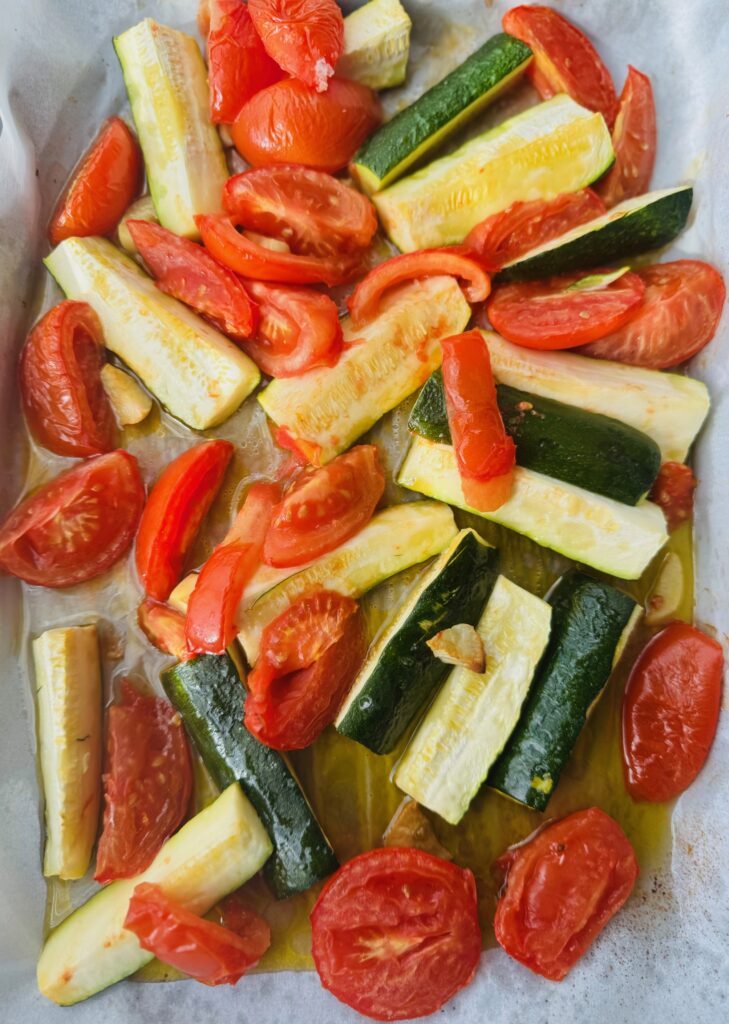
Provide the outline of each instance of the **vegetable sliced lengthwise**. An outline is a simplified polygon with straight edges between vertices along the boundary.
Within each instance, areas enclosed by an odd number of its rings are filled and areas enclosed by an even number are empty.
[[[335,855],[294,775],[282,755],[257,741],[244,726],[246,692],[232,659],[227,654],[219,656],[207,655],[183,662],[164,672],[162,678],[166,693],[182,717],[186,727],[216,784],[222,788],[237,780],[254,807],[271,838],[274,850],[264,869],[264,875],[275,896],[282,899],[305,890],[330,875],[338,866]]]
[[[632,598],[613,587],[577,571],[571,571],[558,582],[548,599],[552,609],[552,629],[550,641],[519,721],[503,752],[489,773],[488,785],[517,801],[539,811],[545,810],[568,760],[591,707],[600,695],[623,649],[640,609]]]
[[[344,51],[337,65],[338,73],[376,90],[394,87],[404,83],[406,75],[410,44],[411,20],[399,0],[372,0],[350,13],[344,20]]]

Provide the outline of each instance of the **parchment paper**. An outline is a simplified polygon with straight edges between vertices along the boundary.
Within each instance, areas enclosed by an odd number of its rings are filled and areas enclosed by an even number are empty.
[[[696,784],[678,801],[673,820],[673,849],[661,870],[642,876],[634,896],[575,970],[559,985],[539,979],[495,949],[484,954],[476,982],[442,1012],[442,1020],[496,1024],[592,1021],[596,1024],[628,1024],[659,1021],[717,1022],[726,1019],[729,978],[729,811],[729,716],[725,713],[708,763]],[[27,476],[19,434],[15,358],[24,334],[39,312],[59,297],[37,264],[44,250],[44,228],[60,186],[104,117],[124,109],[126,100],[110,37],[147,15],[192,31],[196,0],[2,0],[0,18],[0,426],[2,441],[0,514],[13,504]],[[34,971],[42,934],[44,897],[32,716],[25,673],[26,647],[18,642],[24,621],[35,625],[47,618],[49,604],[33,596],[24,605],[16,582],[0,578],[0,1020],[8,1024],[46,1024],[62,1020],[114,1024],[171,1022],[281,1024],[286,1020],[335,1024],[362,1019],[323,991],[313,973],[250,976],[235,989],[210,990],[198,985],[119,985],[71,1010],[55,1007],[36,993]],[[729,271],[729,85],[729,0],[554,0],[554,4],[595,37],[620,89],[628,61],[652,76],[658,105],[659,151],[654,187],[695,181],[696,193],[690,227],[669,254],[704,257]],[[729,433],[729,318],[726,313],[718,337],[691,370],[709,383],[714,403],[710,422],[696,449],[695,464],[701,481],[696,519],[697,618],[727,646],[729,629],[729,479],[725,462]],[[404,0],[415,24],[409,92],[426,88],[498,29],[507,3],[472,0]],[[119,575],[112,573],[99,588],[99,601],[123,604]],[[73,597],[62,593],[53,598],[53,625],[74,615]],[[251,413],[239,414],[230,430],[247,430]],[[147,472],[159,454],[143,445]],[[259,456],[271,457],[261,432]],[[403,98],[394,92],[387,105],[396,108]],[[186,446],[181,429],[177,448]]]

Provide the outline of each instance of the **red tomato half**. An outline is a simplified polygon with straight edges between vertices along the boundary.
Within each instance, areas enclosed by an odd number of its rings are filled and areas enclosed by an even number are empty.
[[[628,899],[638,875],[638,865],[633,848],[617,822],[595,806],[572,814],[548,825],[525,842],[506,851],[497,863],[508,872],[497,906],[494,925],[497,940],[508,954],[535,972],[553,981],[561,981],[591,944],[610,919]]]
[[[185,633],[185,618],[180,612],[166,604],[148,598],[139,605],[137,617],[138,624],[148,640],[159,650],[181,660],[189,656],[187,649]]]
[[[254,167],[296,163],[332,173],[344,168],[367,137],[381,123],[382,113],[376,94],[361,84],[342,78],[332,78],[326,92],[317,93],[295,79],[284,80],[259,92],[245,105],[231,130],[236,148],[246,161]]]
[[[257,92],[284,77],[282,70],[268,54],[254,26],[248,6],[240,0],[209,0],[206,14],[208,31],[202,34],[207,35],[208,75],[210,94],[210,119],[215,124],[230,124],[235,120],[244,104]]]
[[[20,366],[20,385],[25,414],[30,431],[38,443],[59,455],[86,456],[110,451],[114,447],[116,432],[113,412],[99,375],[106,359],[101,325],[93,309],[84,302],[64,301],[50,310],[32,330],[21,353]]]
[[[201,443],[186,451],[171,462],[162,473],[152,489],[139,526],[136,548],[136,565],[142,583],[147,593],[158,600],[165,601],[181,577],[185,559],[203,520],[219,489],[229,461],[233,453],[233,444],[224,440],[214,440]]]
[[[633,317],[622,327],[587,347],[583,354],[640,366],[659,369],[673,367],[691,358],[712,339],[718,326],[726,295],[724,282],[720,272],[705,262],[693,260],[679,260],[640,268],[636,272],[645,284],[644,301]]]
[[[52,217],[49,229],[49,239],[53,246],[67,238],[74,236],[106,235],[112,232],[142,187],[143,161],[141,151],[135,137],[125,123],[119,117],[112,117],[106,122],[98,136],[73,173],[69,184],[60,199]]]
[[[195,653],[222,654],[235,637],[237,609],[245,586],[261,562],[261,550],[273,509],[279,496],[279,487],[269,484],[253,484],[231,530],[235,532],[235,540],[225,542],[218,546],[203,566],[189,599],[185,624],[185,633],[189,650]]]
[[[650,78],[630,66],[620,99],[620,105],[612,135],[615,158],[614,165],[595,187],[607,206],[611,208],[626,199],[648,192],[655,160],[657,139],[655,106]]]
[[[558,93],[566,93],[583,106],[603,114],[608,125],[611,129],[617,113],[618,103],[615,88],[609,72],[592,43],[578,28],[557,11],[541,5],[522,5],[509,10],[502,19],[504,31],[526,43],[534,52],[534,61],[527,70],[527,74],[542,98],[547,99]]]
[[[124,680],[120,699],[108,711],[107,754],[104,777],[105,808],[103,829],[98,844],[95,879],[103,883],[119,878],[131,877],[145,870],[153,860],[168,837],[173,834],[185,818],[192,790],[192,769],[190,753],[181,719],[170,704],[158,697],[141,695],[129,681]]]
[[[357,286],[348,301],[353,324],[357,327],[376,316],[384,292],[406,281],[437,275],[449,275],[462,279],[465,297],[472,303],[485,300],[490,293],[490,278],[479,263],[464,253],[461,247],[430,249],[398,255],[375,266]]]
[[[694,627],[681,622],[675,622],[651,639],[634,665],[625,693],[623,707],[623,756],[626,785],[633,799],[659,802],[672,799],[688,788],[698,775],[705,762],[716,732],[720,709],[724,658],[720,644]]]
[[[650,494],[650,499],[661,507],[666,518],[669,530],[673,531],[685,521],[691,518],[693,511],[693,496],[698,483],[689,466],[675,461],[662,464]]]
[[[365,196],[328,174],[296,165],[283,165],[276,167],[253,169],[231,177],[226,184],[223,194],[223,206],[237,224],[286,242],[294,252],[323,256],[362,251],[368,246],[377,229],[377,217],[372,203]]]
[[[156,223],[142,220],[127,220],[127,226],[137,248],[161,291],[178,299],[206,318],[222,332],[239,341],[248,340],[258,323],[258,310],[238,278],[209,254],[203,246],[176,235]]]
[[[311,913],[313,958],[322,984],[340,1000],[370,1018],[387,1021],[424,1016],[435,1012],[473,979],[481,953],[481,935],[478,921],[476,884],[471,872],[415,848],[387,847],[364,853],[345,864],[327,881]]]
[[[0,569],[31,584],[57,588],[68,587],[99,576],[119,560],[131,545],[144,504],[144,486],[135,457],[119,449],[111,453],[90,458],[55,477],[14,508],[0,527]]]
[[[198,981],[210,986],[226,984],[234,985],[252,967],[258,962],[270,945],[270,930],[264,919],[249,910],[245,924],[238,914],[238,928],[234,931],[198,916],[167,896],[158,884],[142,883],[135,886],[123,926],[136,934],[142,948],[152,952],[159,959]]]
[[[465,239],[463,246],[491,273],[539,246],[558,237],[606,212],[606,207],[602,199],[589,188],[575,193],[564,193],[551,200],[537,200],[514,203],[505,210],[493,215],[474,227]]]
[[[587,277],[583,271],[550,278],[544,281],[505,284],[496,288],[488,304],[488,317],[496,331],[512,342],[528,348],[550,350],[573,348],[603,337],[627,323],[640,307],[645,294],[645,286],[639,274],[627,272],[604,287],[574,290],[576,285]],[[609,272],[597,270],[595,274]]]
[[[319,658],[307,667],[278,678],[262,687],[262,692],[252,692],[247,696],[245,706],[245,726],[261,743],[278,750],[302,749],[311,745],[325,728],[332,723],[361,666],[367,651],[367,632],[363,614],[357,613],[347,618],[341,637],[329,646]]]
[[[264,42],[268,52],[281,68],[310,87],[319,91],[327,90],[328,81],[343,50],[344,42],[344,22],[342,13],[335,0],[249,0],[248,7],[257,30]]]
[[[295,566],[326,554],[357,533],[370,519],[384,491],[385,481],[377,447],[373,445],[360,445],[337,457],[324,467],[306,472],[293,484],[274,512],[264,545],[263,558],[267,564],[282,567]]]

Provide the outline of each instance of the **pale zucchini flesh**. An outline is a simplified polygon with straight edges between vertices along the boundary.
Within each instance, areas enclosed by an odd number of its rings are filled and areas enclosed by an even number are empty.
[[[517,466],[514,473],[514,486],[509,500],[493,512],[483,513],[469,507],[464,497],[454,452],[451,446],[434,443],[415,436],[398,475],[398,483],[412,490],[474,513],[529,537],[540,545],[557,551],[576,561],[623,579],[638,579],[668,538],[665,519],[658,505],[643,501],[634,507],[597,495],[575,486]]]
[[[117,236],[119,244],[129,255],[136,255],[138,251],[127,224],[128,220],[142,220],[158,224],[158,220],[153,200],[150,195],[144,195],[130,205],[125,213],[117,228]]]
[[[101,368],[101,381],[111,405],[118,423],[122,427],[139,423],[150,413],[153,403],[151,398],[130,374],[109,362]]]
[[[239,637],[251,666],[257,660],[262,629],[303,594],[316,589],[328,589],[356,598],[388,578],[441,552],[458,532],[450,507],[439,502],[419,501],[392,506],[374,515],[368,524],[353,537],[328,554],[291,574],[253,599],[250,594],[261,591],[261,582],[254,577],[245,593],[239,609]],[[268,580],[265,566],[259,571]]]
[[[341,323],[347,346],[335,366],[313,370],[297,378],[274,380],[258,397],[267,415],[295,439],[305,442],[317,452],[316,462],[326,463],[346,449],[384,415],[415,391],[442,362],[440,339],[464,330],[470,318],[470,308],[454,278],[437,276],[416,281],[400,287],[385,299],[377,316],[357,330],[348,318]]]
[[[260,381],[258,368],[237,346],[175,299],[162,293],[133,260],[106,239],[97,237],[73,238],[61,242],[43,262],[69,298],[89,302],[101,321],[106,346],[125,363],[172,414],[193,428],[203,430],[223,422],[234,412]]]
[[[336,69],[338,75],[357,81],[375,90],[399,86],[405,81],[410,44],[411,20],[399,0],[372,0],[350,13],[344,20],[344,50]]]
[[[160,223],[173,232],[191,238],[200,237],[193,216],[222,212],[222,189],[229,174],[220,137],[209,118],[209,97],[205,64],[197,43],[192,37],[147,18],[114,39],[115,49],[120,62],[145,162],[150,191]]]
[[[46,840],[43,875],[71,879],[83,878],[88,868],[98,828],[101,791],[102,718],[101,668],[96,625],[92,624],[48,630],[35,639],[32,645],[38,714],[39,749],[45,801]]]
[[[43,995],[61,1005],[74,1004],[128,976],[153,959],[153,954],[141,948],[135,935],[123,927],[133,889],[142,882],[158,883],[168,896],[196,914],[202,915],[227,894],[238,888],[261,868],[272,852],[271,842],[261,822],[236,782],[229,787],[212,803],[184,825],[163,847],[148,869],[136,877],[116,881],[102,889],[51,932],[41,952],[37,970],[38,987]]]
[[[482,332],[488,344],[494,375],[499,382],[537,395],[620,420],[648,435],[659,445],[663,461],[684,461],[709,412],[710,396],[704,383],[679,374],[637,367],[567,352],[555,352],[526,349],[511,343],[491,332]]]
[[[549,604],[500,575],[476,627],[486,651],[486,671],[477,674],[464,667],[457,667],[449,675],[411,740],[396,770],[395,783],[402,790],[453,825],[460,821],[486,778],[490,767],[501,752],[516,724],[534,674],[549,639],[551,612]]]

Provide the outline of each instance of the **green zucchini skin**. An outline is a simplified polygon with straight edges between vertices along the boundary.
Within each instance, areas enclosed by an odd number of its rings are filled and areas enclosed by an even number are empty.
[[[282,899],[307,889],[332,874],[339,866],[335,855],[298,783],[283,757],[254,738],[244,726],[246,692],[233,661],[226,655],[204,655],[178,664],[161,674],[165,691],[179,713],[215,782],[222,789],[237,780],[270,834],[275,849],[264,869],[264,875],[276,898]]]
[[[687,186],[636,209],[623,217],[603,224],[598,228],[590,229],[590,222],[584,225],[581,234],[562,245],[557,241],[547,249],[532,256],[527,255],[499,271],[494,280],[499,282],[537,279],[576,270],[584,270],[656,249],[671,242],[684,228],[692,205],[693,189]]]
[[[489,786],[536,810],[545,810],[586,719],[588,711],[607,683],[622,635],[636,608],[636,602],[618,589],[577,571],[571,571],[558,582],[548,600],[552,607],[551,637],[517,725],[501,755],[490,771],[487,782]]]
[[[532,51],[526,44],[504,33],[499,33],[491,38],[442,80],[390,120],[366,141],[354,157],[353,165],[364,167],[369,174],[381,183],[386,177],[388,184],[401,174],[436,141],[440,141],[452,129],[465,122],[471,107],[475,114],[481,107],[479,100],[486,102],[488,95],[506,79],[526,67],[532,56]]]
[[[425,642],[439,632],[459,623],[476,624],[498,575],[498,551],[484,543],[473,530],[461,532],[444,567],[430,583],[418,584],[407,605],[418,595],[405,619],[386,640],[382,649],[372,648],[377,659],[363,686],[337,724],[338,731],[379,754],[386,754],[394,749],[418,714],[450,672],[451,667],[434,657]]]
[[[516,458],[519,465],[633,506],[650,490],[660,469],[661,453],[655,441],[636,429],[617,420],[549,399],[533,395],[505,385],[497,385],[497,399],[506,429],[517,445]],[[409,429],[431,441],[442,443],[451,443],[441,371],[437,369],[424,385],[410,415]]]

